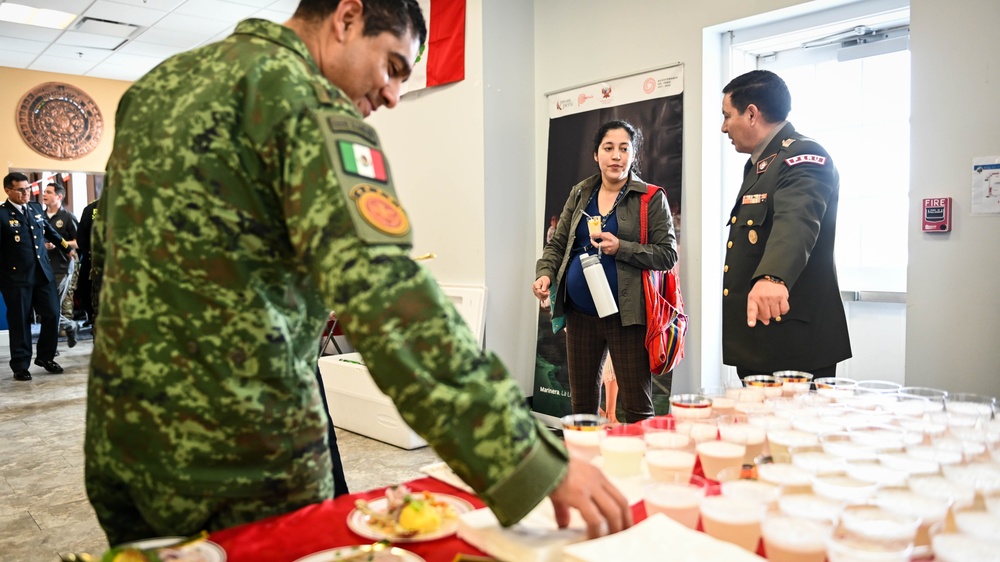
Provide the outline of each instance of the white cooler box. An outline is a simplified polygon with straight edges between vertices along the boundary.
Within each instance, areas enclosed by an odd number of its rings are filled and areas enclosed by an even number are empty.
[[[381,391],[375,384],[359,353],[350,353],[341,355],[326,356],[319,359],[319,368],[322,377],[334,426],[409,450],[426,446],[427,442],[417,435],[403,420],[390,398]]]

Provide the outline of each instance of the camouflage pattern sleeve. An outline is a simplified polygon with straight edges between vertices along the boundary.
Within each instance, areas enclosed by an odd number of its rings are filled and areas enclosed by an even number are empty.
[[[427,270],[408,257],[410,231],[404,209],[395,202],[387,163],[383,181],[351,175],[341,152],[345,144],[379,151],[374,131],[360,121],[322,112],[283,133],[287,143],[284,160],[296,164],[286,169],[285,215],[292,244],[329,307],[336,311],[348,338],[360,350],[378,386],[392,398],[407,423],[477,492],[505,525],[513,524],[550,493],[561,480],[566,468],[566,454],[562,444],[532,417],[514,380],[493,354],[480,352],[476,339]],[[375,197],[393,216],[372,216],[365,212],[362,196]]]

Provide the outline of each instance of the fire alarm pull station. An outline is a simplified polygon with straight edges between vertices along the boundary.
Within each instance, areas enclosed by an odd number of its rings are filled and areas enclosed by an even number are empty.
[[[949,232],[951,229],[951,217],[952,197],[936,198],[923,199],[922,231],[930,233],[941,232]]]

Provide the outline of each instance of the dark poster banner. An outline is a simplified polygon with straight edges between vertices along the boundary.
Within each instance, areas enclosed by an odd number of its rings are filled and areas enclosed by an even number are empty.
[[[607,121],[618,119],[629,121],[642,131],[644,143],[639,153],[640,176],[644,181],[663,187],[667,194],[679,242],[681,234],[681,185],[683,98],[683,66],[678,65],[663,69],[582,87],[550,95],[548,101],[550,117],[544,221],[542,227],[547,243],[572,187],[598,171],[594,158],[593,139],[599,127]],[[571,413],[570,390],[567,371],[565,329],[553,335],[549,308],[539,308],[533,408],[536,412],[558,418]],[[670,375],[653,378],[654,406],[657,414],[667,413],[670,390]]]

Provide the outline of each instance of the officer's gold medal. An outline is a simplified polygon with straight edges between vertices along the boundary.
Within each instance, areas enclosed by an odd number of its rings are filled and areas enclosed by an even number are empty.
[[[20,242],[20,237],[19,235],[15,235],[14,239],[15,241],[16,242]]]
[[[752,244],[756,244],[758,241],[758,235],[755,230],[751,230],[748,235],[749,242]]]

